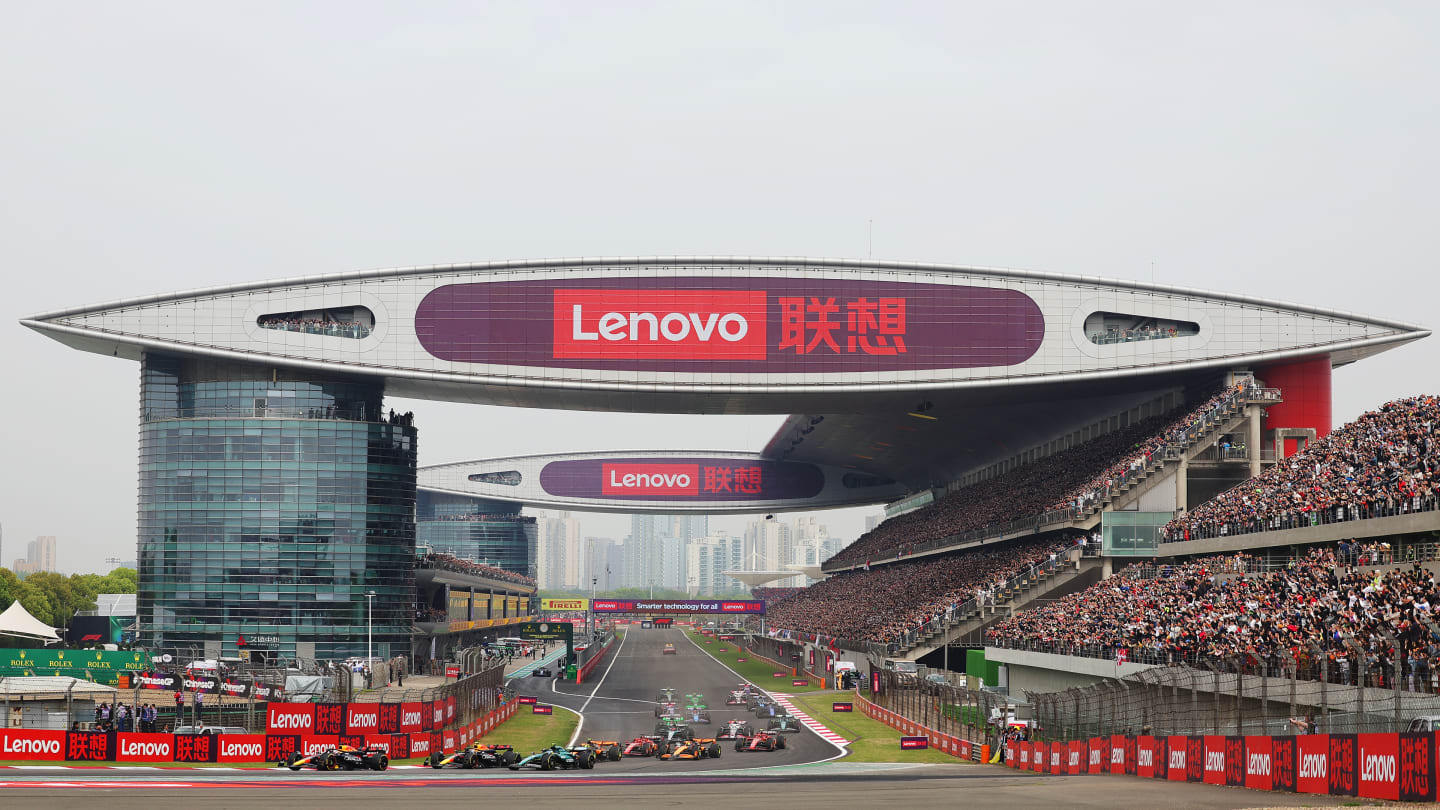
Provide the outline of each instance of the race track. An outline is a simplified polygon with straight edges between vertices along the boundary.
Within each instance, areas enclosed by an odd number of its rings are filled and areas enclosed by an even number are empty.
[[[628,740],[640,735],[653,733],[655,697],[662,688],[673,687],[679,694],[698,693],[705,695],[715,724],[693,726],[698,737],[712,736],[724,720],[732,718],[746,719],[764,728],[744,706],[725,707],[725,696],[741,681],[737,675],[690,642],[682,630],[647,630],[631,627],[624,640],[596,670],[594,684],[555,684],[549,680],[528,679],[514,682],[519,694],[534,695],[542,702],[549,702],[581,712],[583,716],[579,739]],[[722,755],[718,760],[664,761],[652,758],[634,758],[602,763],[596,770],[605,774],[750,768],[816,762],[835,758],[841,750],[807,730],[787,736],[787,749],[770,753],[736,753],[727,741],[721,741]],[[661,655],[664,643],[674,643],[677,655]],[[503,728],[494,739],[503,741]]]

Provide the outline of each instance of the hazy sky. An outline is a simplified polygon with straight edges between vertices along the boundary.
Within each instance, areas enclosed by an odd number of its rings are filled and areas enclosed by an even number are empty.
[[[0,31],[0,253],[7,292],[0,304],[0,376],[11,412],[0,472],[5,564],[36,534],[59,535],[61,568],[95,570],[105,557],[134,558],[138,366],[68,349],[17,325],[18,317],[50,309],[184,288],[363,268],[548,256],[678,254],[865,256],[871,218],[876,258],[1006,266],[1203,286],[1436,326],[1440,117],[1440,5],[1433,3],[941,3],[729,2],[709,3],[153,3],[9,4]],[[643,447],[759,449],[780,417],[633,417],[403,402],[417,413],[422,464],[532,452]],[[1440,391],[1440,339],[1434,338],[1336,372],[1337,421],[1397,395]],[[586,533],[623,537],[628,519],[585,515]],[[867,509],[826,514],[833,531],[853,537]]]

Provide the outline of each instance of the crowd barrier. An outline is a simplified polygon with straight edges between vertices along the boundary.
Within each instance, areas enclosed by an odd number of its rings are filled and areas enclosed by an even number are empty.
[[[1201,782],[1266,790],[1406,801],[1435,801],[1438,732],[1283,736],[1115,736],[1068,742],[1006,742],[1006,764],[1013,768],[1060,774],[1110,773],[1173,781]]]
[[[899,731],[905,736],[924,737],[929,741],[929,747],[964,760],[985,761],[989,759],[989,746],[975,743],[965,739],[942,733],[914,722],[901,715],[883,708],[856,693],[855,699],[864,714]]]
[[[603,646],[598,653],[594,654],[583,664],[578,668],[576,681],[577,685],[582,683],[606,657],[610,649],[616,642],[618,637],[612,636],[610,641]]]
[[[26,729],[0,729],[0,760],[25,760],[91,762],[199,763],[277,763],[294,753],[312,753],[337,745],[382,747],[393,760],[427,756],[433,752],[450,753],[491,732],[514,715],[519,706],[511,701],[459,728],[445,727],[456,716],[455,698],[422,703],[380,704],[268,704],[266,734],[224,735],[184,735],[153,733],[115,733]]]

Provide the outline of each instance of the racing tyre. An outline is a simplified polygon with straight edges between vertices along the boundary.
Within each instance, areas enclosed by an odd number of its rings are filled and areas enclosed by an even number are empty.
[[[576,755],[577,766],[581,769],[593,769],[595,766],[595,760],[590,751],[583,751]]]
[[[668,753],[669,749],[668,743],[663,743],[658,745],[656,749],[655,756],[660,757]]]
[[[290,770],[295,771],[301,770],[301,766],[296,763],[301,759],[301,755],[298,753],[292,753],[287,759],[285,764]]]
[[[372,769],[378,771],[386,771],[389,763],[388,756],[383,754],[371,760],[370,764]]]
[[[721,757],[721,746],[717,743],[712,743],[707,747],[707,752],[710,757],[717,759]]]
[[[775,745],[776,750],[782,749],[786,748],[786,738],[782,736],[776,738]]]
[[[502,762],[506,767],[514,764],[518,761],[519,757],[517,753],[513,751],[508,751],[503,754]]]
[[[619,745],[613,745],[608,750],[608,757],[610,761],[620,761],[622,758],[622,751]]]
[[[550,771],[555,769],[555,764],[556,764],[554,755],[548,754],[542,758],[539,767],[539,769],[543,771]]]
[[[734,750],[737,752],[741,752],[744,750],[744,746],[743,742],[737,739],[734,746]]]
[[[323,769],[329,771],[338,771],[341,767],[341,763],[334,757],[327,757],[323,763]]]

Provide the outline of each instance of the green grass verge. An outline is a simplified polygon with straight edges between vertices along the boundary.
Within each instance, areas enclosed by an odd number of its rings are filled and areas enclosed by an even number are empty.
[[[792,686],[788,669],[778,670],[771,664],[750,656],[741,656],[734,643],[709,638],[692,632],[689,637],[705,652],[733,669],[746,679],[765,689],[791,694],[818,691],[820,686]],[[776,671],[783,671],[788,674],[783,678],[774,677]],[[737,660],[741,657],[748,657],[747,661],[742,663]],[[718,652],[723,647],[727,649],[725,653]]]
[[[853,713],[834,713],[830,706],[837,699],[852,700],[850,693],[829,692],[795,697],[790,700],[809,716],[852,742],[849,747],[850,753],[842,761],[962,764],[966,762],[936,749],[901,750],[899,746],[900,732],[863,714],[857,704]]]
[[[573,713],[557,706],[552,715],[531,715],[529,706],[521,705],[513,717],[482,738],[486,743],[511,745],[518,753],[526,754],[554,744],[566,744],[578,724],[578,717]]]

